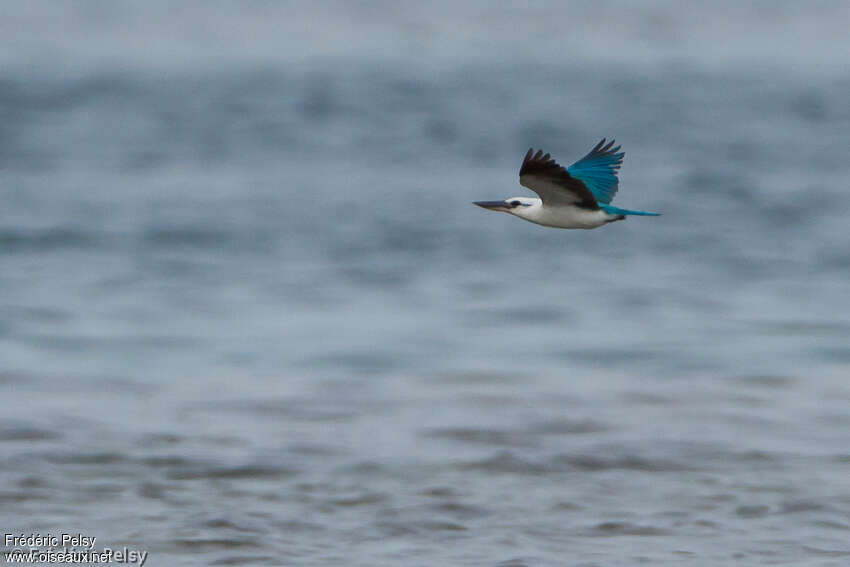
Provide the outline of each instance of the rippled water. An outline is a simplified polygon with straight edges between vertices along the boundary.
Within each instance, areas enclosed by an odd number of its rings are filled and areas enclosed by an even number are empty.
[[[156,30],[150,20],[103,40],[126,64],[95,58],[91,13],[70,17],[68,66],[57,70],[20,30],[21,60],[0,70],[0,392],[0,525],[15,533],[79,531],[106,545],[148,550],[148,565],[532,565],[739,564],[846,565],[850,558],[850,238],[847,223],[850,133],[848,43],[820,46],[817,35],[841,28],[847,5],[825,3],[822,14],[803,16],[794,4],[778,5],[771,22],[757,24],[757,11],[744,14],[757,31],[705,54],[718,34],[674,39],[676,30],[700,28],[683,8],[658,1],[619,16],[611,3],[600,20],[586,7],[576,9],[588,40],[608,21],[644,40],[638,54],[537,58],[536,30],[546,18],[506,7],[482,23],[467,7],[451,27],[442,8],[369,20],[368,4],[357,21],[380,34],[358,38],[349,52],[321,34],[304,56],[262,57],[262,38],[274,37],[255,6],[238,20],[262,33],[247,47],[220,47],[231,56],[218,68],[179,42],[132,52],[133,38]],[[566,163],[582,155],[602,136],[615,136],[627,152],[616,205],[665,213],[585,232],[549,230],[473,207],[470,201],[526,194],[515,175],[527,147],[542,147]],[[295,21],[328,19],[328,29],[344,29],[351,13],[313,7]],[[805,49],[765,56],[774,31],[787,28]],[[384,53],[402,31],[412,28],[426,47]],[[514,60],[488,56],[481,39],[517,49]],[[515,18],[518,38],[500,39]],[[470,58],[447,57],[474,45]],[[33,17],[20,7],[15,22]]]

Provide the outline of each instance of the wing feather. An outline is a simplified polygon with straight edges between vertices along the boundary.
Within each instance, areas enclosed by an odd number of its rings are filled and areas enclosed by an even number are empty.
[[[595,210],[599,208],[595,197],[582,180],[575,178],[563,167],[550,157],[549,153],[544,154],[542,150],[535,152],[531,147],[525,156],[519,173],[520,184],[538,194],[546,206],[574,206],[587,209]]]
[[[617,192],[618,188],[618,172],[623,162],[624,152],[619,152],[620,146],[613,147],[615,143],[613,139],[606,144],[604,137],[588,154],[567,168],[568,173],[574,178],[581,180],[593,194],[598,203],[609,204]]]

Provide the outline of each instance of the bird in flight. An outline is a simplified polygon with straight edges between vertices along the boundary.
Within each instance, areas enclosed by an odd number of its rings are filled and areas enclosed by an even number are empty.
[[[609,204],[618,190],[618,171],[621,166],[624,155],[613,139],[606,144],[606,139],[602,139],[588,154],[567,168],[562,167],[546,153],[529,149],[524,159],[519,173],[520,184],[536,193],[540,198],[514,197],[499,201],[479,201],[473,203],[489,210],[509,213],[522,219],[544,226],[573,229],[591,229],[616,221],[625,219],[627,215],[657,216],[661,213],[622,209]]]

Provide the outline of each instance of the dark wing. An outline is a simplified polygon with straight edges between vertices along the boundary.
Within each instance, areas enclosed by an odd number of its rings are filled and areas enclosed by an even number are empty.
[[[539,195],[545,205],[552,206],[573,206],[593,210],[599,209],[596,198],[582,181],[571,176],[567,170],[541,151],[534,152],[533,148],[527,152],[520,170],[520,184],[530,189]]]

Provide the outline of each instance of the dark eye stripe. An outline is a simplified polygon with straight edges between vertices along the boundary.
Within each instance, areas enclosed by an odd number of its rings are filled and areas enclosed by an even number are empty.
[[[522,204],[520,201],[516,200],[515,200],[510,203],[512,207],[514,207],[518,206]]]

